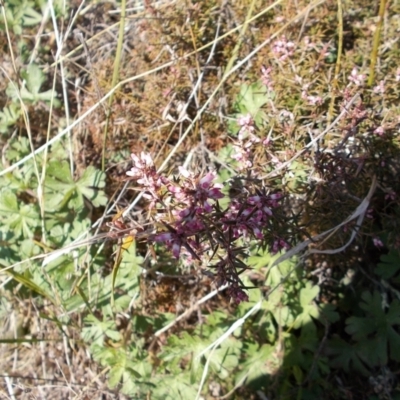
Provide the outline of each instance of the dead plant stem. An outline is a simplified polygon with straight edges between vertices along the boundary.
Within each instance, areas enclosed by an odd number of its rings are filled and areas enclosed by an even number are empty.
[[[327,123],[329,126],[333,117],[336,93],[338,85],[338,79],[340,71],[342,50],[343,48],[343,13],[342,2],[341,0],[337,0],[338,6],[337,16],[338,22],[338,39],[337,54],[334,77],[331,90],[331,98],[330,103],[327,120]],[[330,136],[329,133],[326,136],[327,143],[329,143]]]
[[[126,0],[121,0],[121,16],[117,46],[112,80],[111,86],[113,89],[117,85],[119,77],[119,72],[121,60],[123,44],[125,24],[126,10]],[[106,145],[108,134],[109,125],[110,125],[111,108],[113,101],[115,92],[114,90],[112,94],[109,98],[108,103],[108,107],[106,115],[106,121],[104,130],[103,135],[103,143],[102,154],[101,169],[104,173],[105,169],[105,161]]]
[[[377,60],[382,27],[386,5],[386,0],[380,0],[379,17],[376,29],[374,35],[372,53],[371,51],[370,70],[368,81],[368,86],[370,87],[373,85],[375,76],[375,68]]]

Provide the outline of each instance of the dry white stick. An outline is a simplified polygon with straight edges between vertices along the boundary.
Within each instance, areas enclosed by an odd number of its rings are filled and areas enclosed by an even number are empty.
[[[274,261],[273,266],[277,265],[303,251],[309,244],[314,243],[324,238],[329,234],[337,230],[343,226],[356,219],[357,219],[357,223],[348,242],[343,246],[337,249],[329,250],[323,250],[311,249],[302,256],[304,258],[312,254],[335,254],[347,248],[354,239],[362,222],[372,197],[377,185],[376,178],[374,175],[368,194],[353,213],[341,223],[335,227],[330,229],[304,241],[291,249]]]

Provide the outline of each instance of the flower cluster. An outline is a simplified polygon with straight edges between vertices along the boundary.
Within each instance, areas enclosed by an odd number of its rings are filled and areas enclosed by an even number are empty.
[[[221,208],[219,200],[225,197],[222,191],[224,185],[214,182],[217,176],[213,170],[202,174],[195,174],[181,167],[177,177],[167,177],[158,173],[150,156],[142,152],[140,156],[132,155],[133,167],[126,174],[143,187],[143,191],[152,209],[150,225],[158,228],[145,239],[149,242],[158,243],[167,247],[175,258],[190,265],[196,263],[206,263],[208,267],[214,269],[217,285],[229,285],[227,293],[237,304],[248,299],[239,276],[247,267],[242,260],[247,256],[239,245],[239,240],[253,240],[267,244],[272,252],[289,248],[288,243],[274,233],[274,209],[280,206],[282,195],[278,193],[268,194],[265,190],[243,191],[238,198],[231,199],[226,208]],[[246,116],[242,120],[242,138],[246,137],[248,142],[254,140],[252,119]],[[219,259],[215,266],[210,266],[215,258]]]
[[[260,142],[260,140],[255,134],[255,127],[254,120],[250,114],[246,114],[248,115],[238,117],[237,122],[240,127],[238,135],[238,141],[232,145],[235,152],[231,157],[239,162],[238,169],[243,170],[252,167],[251,153],[251,149],[253,145]]]
[[[323,101],[322,97],[320,96],[310,95],[309,92],[309,84],[304,84],[302,87],[302,91],[301,96],[303,100],[306,100],[309,105],[314,105],[312,106],[318,105],[322,105]],[[299,82],[301,82],[302,81],[300,77],[297,77]]]
[[[152,159],[149,154],[142,152],[139,157],[134,154],[130,154],[133,162],[133,166],[126,174],[137,181],[137,183],[141,185],[146,193],[142,194],[145,198],[151,201],[151,208],[154,208],[155,202],[159,200],[158,193],[165,181],[157,172]]]
[[[262,66],[261,69],[261,80],[263,84],[267,87],[269,91],[273,91],[273,82],[271,77],[272,67],[268,67]]]
[[[223,197],[221,184],[212,183],[216,176],[214,172],[209,172],[201,178],[196,176],[183,168],[180,168],[182,179],[179,186],[165,179],[167,183],[166,188],[171,197],[174,202],[174,208],[170,213],[173,217],[172,225],[167,224],[162,218],[161,220],[167,228],[168,232],[164,232],[154,235],[155,242],[164,243],[171,250],[174,257],[179,259],[183,247],[186,251],[185,257],[187,261],[200,258],[196,251],[201,251],[201,245],[191,238],[204,232],[206,227],[201,217],[212,211],[212,204],[209,202]],[[163,215],[164,219],[167,215]]]
[[[250,232],[258,239],[263,239],[262,229],[268,223],[268,219],[272,214],[273,203],[276,201],[267,196],[254,195],[247,198],[247,201],[244,205],[234,199],[230,205],[229,210],[223,220],[226,229],[230,226],[233,231],[233,235],[235,238],[244,237],[248,237]],[[278,195],[274,195],[278,198]]]
[[[350,76],[348,78],[349,81],[357,86],[361,86],[363,85],[366,78],[366,75],[364,74],[359,74],[358,71],[357,67],[354,67],[352,71]]]
[[[295,48],[295,44],[292,42],[287,40],[285,36],[282,36],[280,39],[275,41],[272,47],[273,51],[280,61],[283,61],[290,57],[294,54]]]

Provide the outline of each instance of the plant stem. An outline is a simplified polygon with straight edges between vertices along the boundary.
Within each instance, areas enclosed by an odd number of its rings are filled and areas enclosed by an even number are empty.
[[[338,23],[338,40],[337,57],[336,61],[334,78],[332,86],[331,95],[331,99],[328,114],[327,121],[327,125],[330,125],[333,117],[334,107],[335,101],[335,97],[338,84],[338,78],[340,71],[341,60],[343,45],[343,14],[342,1],[338,0],[338,9],[337,13]],[[329,133],[326,138],[327,144],[329,141]]]
[[[386,0],[380,0],[379,17],[376,29],[374,34],[373,45],[371,56],[370,71],[368,81],[368,86],[370,87],[373,85],[375,76],[375,68],[378,54],[378,50],[380,41],[382,24],[383,24],[383,20],[386,7]]]
[[[126,0],[121,0],[121,19],[119,29],[118,41],[117,46],[113,74],[111,87],[114,88],[118,84],[120,63],[121,59],[123,43],[124,35],[125,22],[126,12]],[[115,93],[114,91],[110,97],[109,97],[107,114],[106,118],[106,122],[103,135],[103,142],[102,155],[101,168],[103,172],[105,169],[105,161],[106,145],[108,133],[110,119],[111,113],[111,107],[113,99]]]

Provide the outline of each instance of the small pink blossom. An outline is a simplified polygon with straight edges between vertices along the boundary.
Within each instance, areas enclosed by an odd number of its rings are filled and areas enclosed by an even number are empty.
[[[234,144],[233,147],[234,151],[235,151],[231,156],[233,159],[238,161],[239,163],[239,167],[238,165],[239,170],[243,170],[252,166],[252,163],[250,159],[250,150],[239,144]]]
[[[396,200],[396,193],[393,191],[388,192],[385,196],[385,199],[388,200],[392,200],[392,201]]]
[[[263,66],[261,68],[262,77],[261,75],[261,80],[264,85],[271,91],[273,90],[273,83],[270,75],[272,71],[272,67],[269,67],[267,68]]]
[[[321,105],[323,103],[323,99],[319,96],[315,96],[309,95],[305,97],[307,98],[306,99],[310,105]]]
[[[190,172],[185,168],[181,166],[178,167],[180,168],[178,168],[181,175],[186,178],[193,178],[194,174]]]
[[[266,138],[262,140],[262,144],[264,147],[268,147],[270,146],[272,142],[269,138]]]
[[[396,81],[400,81],[400,66],[398,69],[397,67],[395,79]]]
[[[282,250],[283,249],[289,250],[290,249],[290,245],[285,241],[282,239],[276,239],[273,244],[271,252],[274,254],[275,254]]]
[[[155,203],[158,199],[158,192],[162,186],[168,183],[168,179],[158,174],[154,165],[153,161],[151,157],[148,153],[142,152],[139,157],[134,154],[130,154],[133,161],[133,167],[129,170],[125,174],[136,180],[138,184],[142,185],[146,192],[143,196],[150,199],[151,203],[150,208],[154,207]]]
[[[304,84],[302,88],[302,93],[301,97],[309,103],[307,104],[314,105],[320,105],[323,103],[323,99],[319,96],[314,96],[309,94],[308,92],[309,84]]]
[[[177,233],[169,232],[163,232],[165,233],[158,234],[154,236],[154,240],[155,242],[164,243],[171,251],[174,257],[178,259],[179,257],[182,244],[182,241],[180,237]]]
[[[382,79],[378,85],[374,87],[373,92],[377,94],[384,94],[385,91],[384,82]]]
[[[312,42],[309,36],[305,36],[303,40],[304,43],[307,48],[313,48],[315,47],[315,43]]]
[[[239,304],[242,302],[246,302],[249,300],[248,296],[241,288],[234,284],[228,288],[227,291],[228,295],[237,303],[235,304]]]
[[[279,114],[279,116],[281,120],[287,120],[294,121],[294,114],[291,112],[287,110],[283,109]]]
[[[216,177],[215,172],[208,172],[204,177],[200,179],[195,196],[200,199],[219,199],[224,197],[221,191],[224,185],[217,183],[211,183]]]
[[[281,38],[275,41],[273,45],[272,50],[278,57],[279,60],[282,61],[286,60],[286,59],[291,57],[294,53],[295,48],[295,44],[292,42],[287,40],[285,36],[282,36]]]
[[[373,132],[378,135],[381,136],[383,136],[385,132],[384,128],[381,126],[380,126],[373,131]]]
[[[225,197],[221,191],[224,185],[217,183],[212,183],[216,176],[215,172],[209,172],[202,177],[197,177],[192,173],[180,166],[179,170],[184,179],[179,188],[171,184],[168,189],[174,196],[177,200],[191,203],[190,205],[191,209],[198,213],[206,212],[209,213],[212,211],[212,206],[208,200],[217,200]]]
[[[380,248],[384,247],[384,244],[383,243],[379,238],[375,237],[373,239],[373,245],[374,243],[375,247]]]
[[[173,195],[176,200],[181,201],[185,200],[186,196],[186,195],[182,189],[182,188],[171,184],[167,186],[168,191]]]
[[[358,71],[357,67],[354,67],[352,71],[350,76],[348,77],[349,81],[353,83],[357,86],[361,86],[364,82],[366,78],[366,75],[364,74],[359,74]]]
[[[243,140],[246,135],[247,134],[251,134],[255,131],[254,122],[253,118],[249,112],[248,114],[244,116],[242,115],[238,117],[237,122],[240,127],[240,132],[239,130],[238,136],[239,140]]]
[[[211,182],[215,179],[216,175],[214,173],[210,172],[203,177],[199,180],[199,187],[204,190],[208,190],[211,186]]]
[[[134,154],[130,154],[133,161],[134,165],[130,170],[125,173],[129,176],[130,176],[134,177],[139,176],[139,177],[143,175],[143,171],[147,168],[148,169],[154,168],[154,164],[153,161],[148,153],[142,152],[141,151],[140,158]]]

